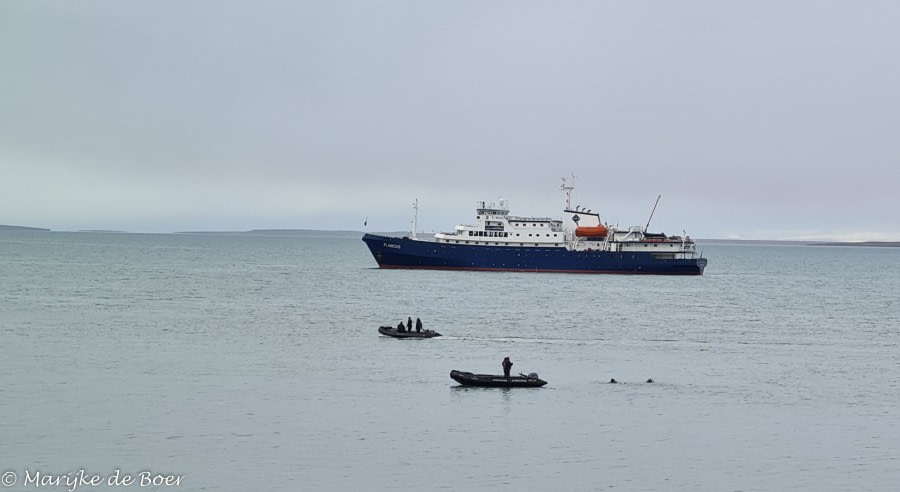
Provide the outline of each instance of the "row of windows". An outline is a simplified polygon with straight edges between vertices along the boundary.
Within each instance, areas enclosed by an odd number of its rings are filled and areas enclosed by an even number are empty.
[[[506,242],[502,243],[498,242],[490,243],[492,242],[486,242],[461,240],[453,240],[457,244],[463,243],[464,244],[487,245],[493,244],[496,245],[513,246],[516,244]],[[541,245],[546,246],[554,246],[558,247],[562,245],[558,243],[540,243]],[[525,243],[519,243],[518,246],[525,246]],[[537,246],[537,244],[533,243],[529,245]],[[448,240],[447,243],[452,242]]]
[[[537,227],[548,227],[548,223],[513,223],[512,225],[517,227],[524,226],[526,227],[530,225],[530,226]],[[477,215],[475,219],[481,219],[481,215]]]
[[[468,231],[468,236],[487,237],[509,237],[509,232],[491,231]],[[533,234],[529,233],[528,236],[531,237],[540,237],[540,234]],[[554,233],[552,237],[558,237],[558,233]],[[549,233],[544,235],[547,237],[551,237]],[[520,234],[516,232],[515,236],[520,236]]]

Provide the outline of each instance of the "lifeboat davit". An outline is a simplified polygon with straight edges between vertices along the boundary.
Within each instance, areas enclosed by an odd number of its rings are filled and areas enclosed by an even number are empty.
[[[587,227],[577,227],[574,234],[578,237],[603,237],[607,236],[608,232],[608,228],[602,224],[597,226]]]

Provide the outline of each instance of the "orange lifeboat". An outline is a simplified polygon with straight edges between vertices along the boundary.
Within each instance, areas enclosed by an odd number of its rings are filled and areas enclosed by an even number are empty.
[[[574,234],[578,237],[605,237],[608,233],[608,228],[602,224],[597,226],[587,227],[577,227]]]

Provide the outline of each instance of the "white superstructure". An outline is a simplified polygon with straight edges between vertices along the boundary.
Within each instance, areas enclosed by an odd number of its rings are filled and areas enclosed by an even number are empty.
[[[522,217],[509,214],[508,200],[500,199],[498,203],[476,202],[476,223],[457,225],[454,231],[437,233],[434,237],[436,242],[462,245],[508,247],[563,248],[573,251],[652,252],[657,259],[667,257],[675,259],[694,258],[696,254],[695,241],[688,236],[667,236],[663,234],[648,233],[645,226],[634,226],[622,229],[601,222],[600,214],[579,206],[571,207],[571,193],[574,187],[566,184],[565,180],[560,189],[566,193],[566,204],[562,219],[543,217]]]

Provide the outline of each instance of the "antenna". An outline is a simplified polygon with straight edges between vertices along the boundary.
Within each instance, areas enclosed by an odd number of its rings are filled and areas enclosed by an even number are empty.
[[[654,214],[659,201],[662,195],[658,195],[658,197],[651,213],[650,218],[649,218],[646,226],[645,227],[644,232],[646,233],[649,227],[650,221],[652,220],[653,214]]]
[[[413,229],[412,227],[411,236],[413,239],[417,239],[416,230],[417,232],[417,222],[418,204],[418,200],[416,197],[414,204],[413,203],[414,208]]]
[[[566,196],[566,210],[571,210],[571,193],[574,189],[575,177],[576,177],[573,172],[571,175],[571,184],[569,185],[566,184],[566,177],[561,178],[562,180],[562,184],[560,190],[565,192]]]

